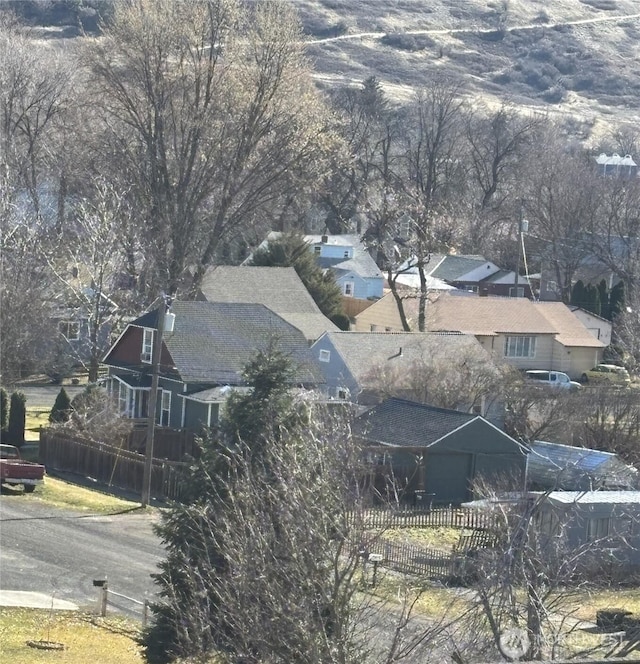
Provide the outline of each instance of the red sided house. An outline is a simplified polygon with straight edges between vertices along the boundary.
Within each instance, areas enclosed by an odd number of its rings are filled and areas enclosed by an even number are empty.
[[[171,307],[171,314],[167,316],[161,352],[156,413],[158,425],[175,429],[197,430],[217,423],[221,407],[232,388],[244,386],[242,375],[245,366],[259,352],[274,347],[291,359],[295,368],[291,386],[312,389],[324,382],[309,349],[307,340],[301,331],[261,304],[247,304],[175,301]],[[131,322],[107,354],[103,362],[109,369],[106,388],[118,402],[120,412],[126,417],[141,419],[147,418],[152,375],[152,351],[157,330],[158,311],[152,311]]]

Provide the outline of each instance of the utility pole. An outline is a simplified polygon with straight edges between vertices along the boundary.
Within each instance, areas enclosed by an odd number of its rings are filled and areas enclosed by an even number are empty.
[[[161,303],[157,310],[157,323],[152,352],[152,380],[149,398],[147,432],[145,448],[145,458],[141,502],[143,508],[149,505],[151,497],[151,483],[153,452],[159,378],[159,372],[166,315],[168,306],[166,297],[162,294]]]
[[[518,225],[518,255],[515,273],[514,290],[514,297],[518,297],[520,263],[522,259],[523,239],[523,233],[527,232],[528,228],[528,223],[524,218],[524,202],[522,199],[520,202]]]

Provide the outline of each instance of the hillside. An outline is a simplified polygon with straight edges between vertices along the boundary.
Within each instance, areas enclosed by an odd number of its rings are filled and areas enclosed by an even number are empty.
[[[626,124],[640,128],[640,5],[634,0],[501,0],[494,2],[470,0],[295,0],[308,40],[308,53],[316,70],[316,78],[323,87],[360,82],[371,74],[380,79],[388,93],[399,100],[405,99],[440,72],[464,82],[471,98],[480,99],[489,104],[508,100],[521,107],[547,111],[562,120],[570,133],[593,144],[614,126]]]

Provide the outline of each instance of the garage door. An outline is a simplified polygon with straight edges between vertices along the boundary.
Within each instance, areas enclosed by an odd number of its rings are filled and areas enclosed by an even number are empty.
[[[425,467],[426,491],[434,495],[434,503],[460,503],[470,498],[469,484],[472,470],[472,454],[427,454],[425,460]]]

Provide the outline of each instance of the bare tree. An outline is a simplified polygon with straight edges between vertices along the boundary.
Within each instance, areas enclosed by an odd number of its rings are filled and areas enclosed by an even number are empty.
[[[553,274],[564,302],[569,302],[574,276],[587,257],[591,255],[589,231],[593,226],[600,206],[599,181],[586,156],[582,152],[572,153],[563,145],[559,145],[557,138],[547,132],[538,138],[536,151],[529,155],[530,168],[523,191],[527,202],[527,212],[529,219],[529,242],[536,245],[535,251]]]
[[[454,353],[440,352],[431,347],[428,353],[424,353],[421,359],[415,362],[409,370],[390,367],[373,366],[365,380],[374,386],[373,390],[382,399],[393,396],[398,396],[419,402],[445,408],[472,411],[478,410],[485,414],[494,403],[501,403],[505,397],[502,390],[506,370],[495,365],[473,348],[465,348]]]
[[[38,250],[45,232],[41,223],[36,223],[22,212],[16,201],[16,188],[12,185],[9,168],[0,163],[0,370],[3,384],[9,384],[34,371],[42,371],[48,363],[53,350],[47,341],[50,337],[50,325],[49,316],[52,312],[48,290],[50,275],[45,264],[38,258]]]
[[[104,29],[104,39],[90,46],[88,60],[95,77],[95,107],[102,115],[106,155],[118,155],[116,160],[106,164],[113,178],[118,174],[130,183],[130,199],[151,250],[149,261],[157,282],[170,292],[177,289],[186,267],[195,266],[198,277],[214,259],[221,241],[241,237],[244,229],[308,182],[317,182],[324,173],[324,156],[332,143],[328,129],[328,116],[312,84],[302,52],[300,28],[290,5],[279,0],[245,5],[235,0],[188,0],[177,3],[170,0],[139,0],[115,5],[113,19]]]
[[[20,26],[7,15],[3,14],[0,27],[0,60],[3,64],[0,74],[0,147],[21,191],[25,192],[33,215],[39,219],[47,206],[47,220],[59,223],[56,184],[58,175],[54,170],[56,146],[55,137],[64,116],[70,106],[73,77],[71,65],[58,51],[35,43],[25,28]],[[49,199],[45,204],[43,198]]]
[[[86,347],[75,348],[69,345],[68,352],[73,355],[76,363],[85,365],[90,383],[97,381],[100,362],[111,342],[111,330],[116,328],[123,313],[134,309],[135,303],[128,301],[130,291],[117,288],[126,276],[127,257],[136,251],[127,242],[132,221],[125,197],[104,181],[96,181],[94,187],[93,200],[81,200],[74,208],[73,222],[56,235],[52,245],[43,257],[58,282],[56,300],[70,318],[85,321],[88,326],[88,341]]]
[[[550,500],[552,492],[529,493],[518,491],[506,494],[490,484],[476,486],[476,493],[494,518],[491,533],[485,540],[486,547],[477,549],[460,570],[462,576],[473,590],[475,608],[469,611],[462,622],[465,633],[475,635],[459,645],[459,662],[500,658],[505,661],[527,661],[552,660],[578,654],[569,644],[571,635],[579,629],[580,622],[575,615],[579,606],[577,598],[589,588],[607,584],[607,556],[603,556],[603,548],[612,551],[617,547],[629,547],[627,526],[624,518],[605,535],[588,531],[584,521],[586,512],[576,503],[571,508],[558,510]],[[586,656],[599,650],[603,653],[602,643],[592,649],[582,650],[581,655]],[[570,533],[575,527],[589,536],[580,540]],[[614,512],[610,521],[616,524]]]

